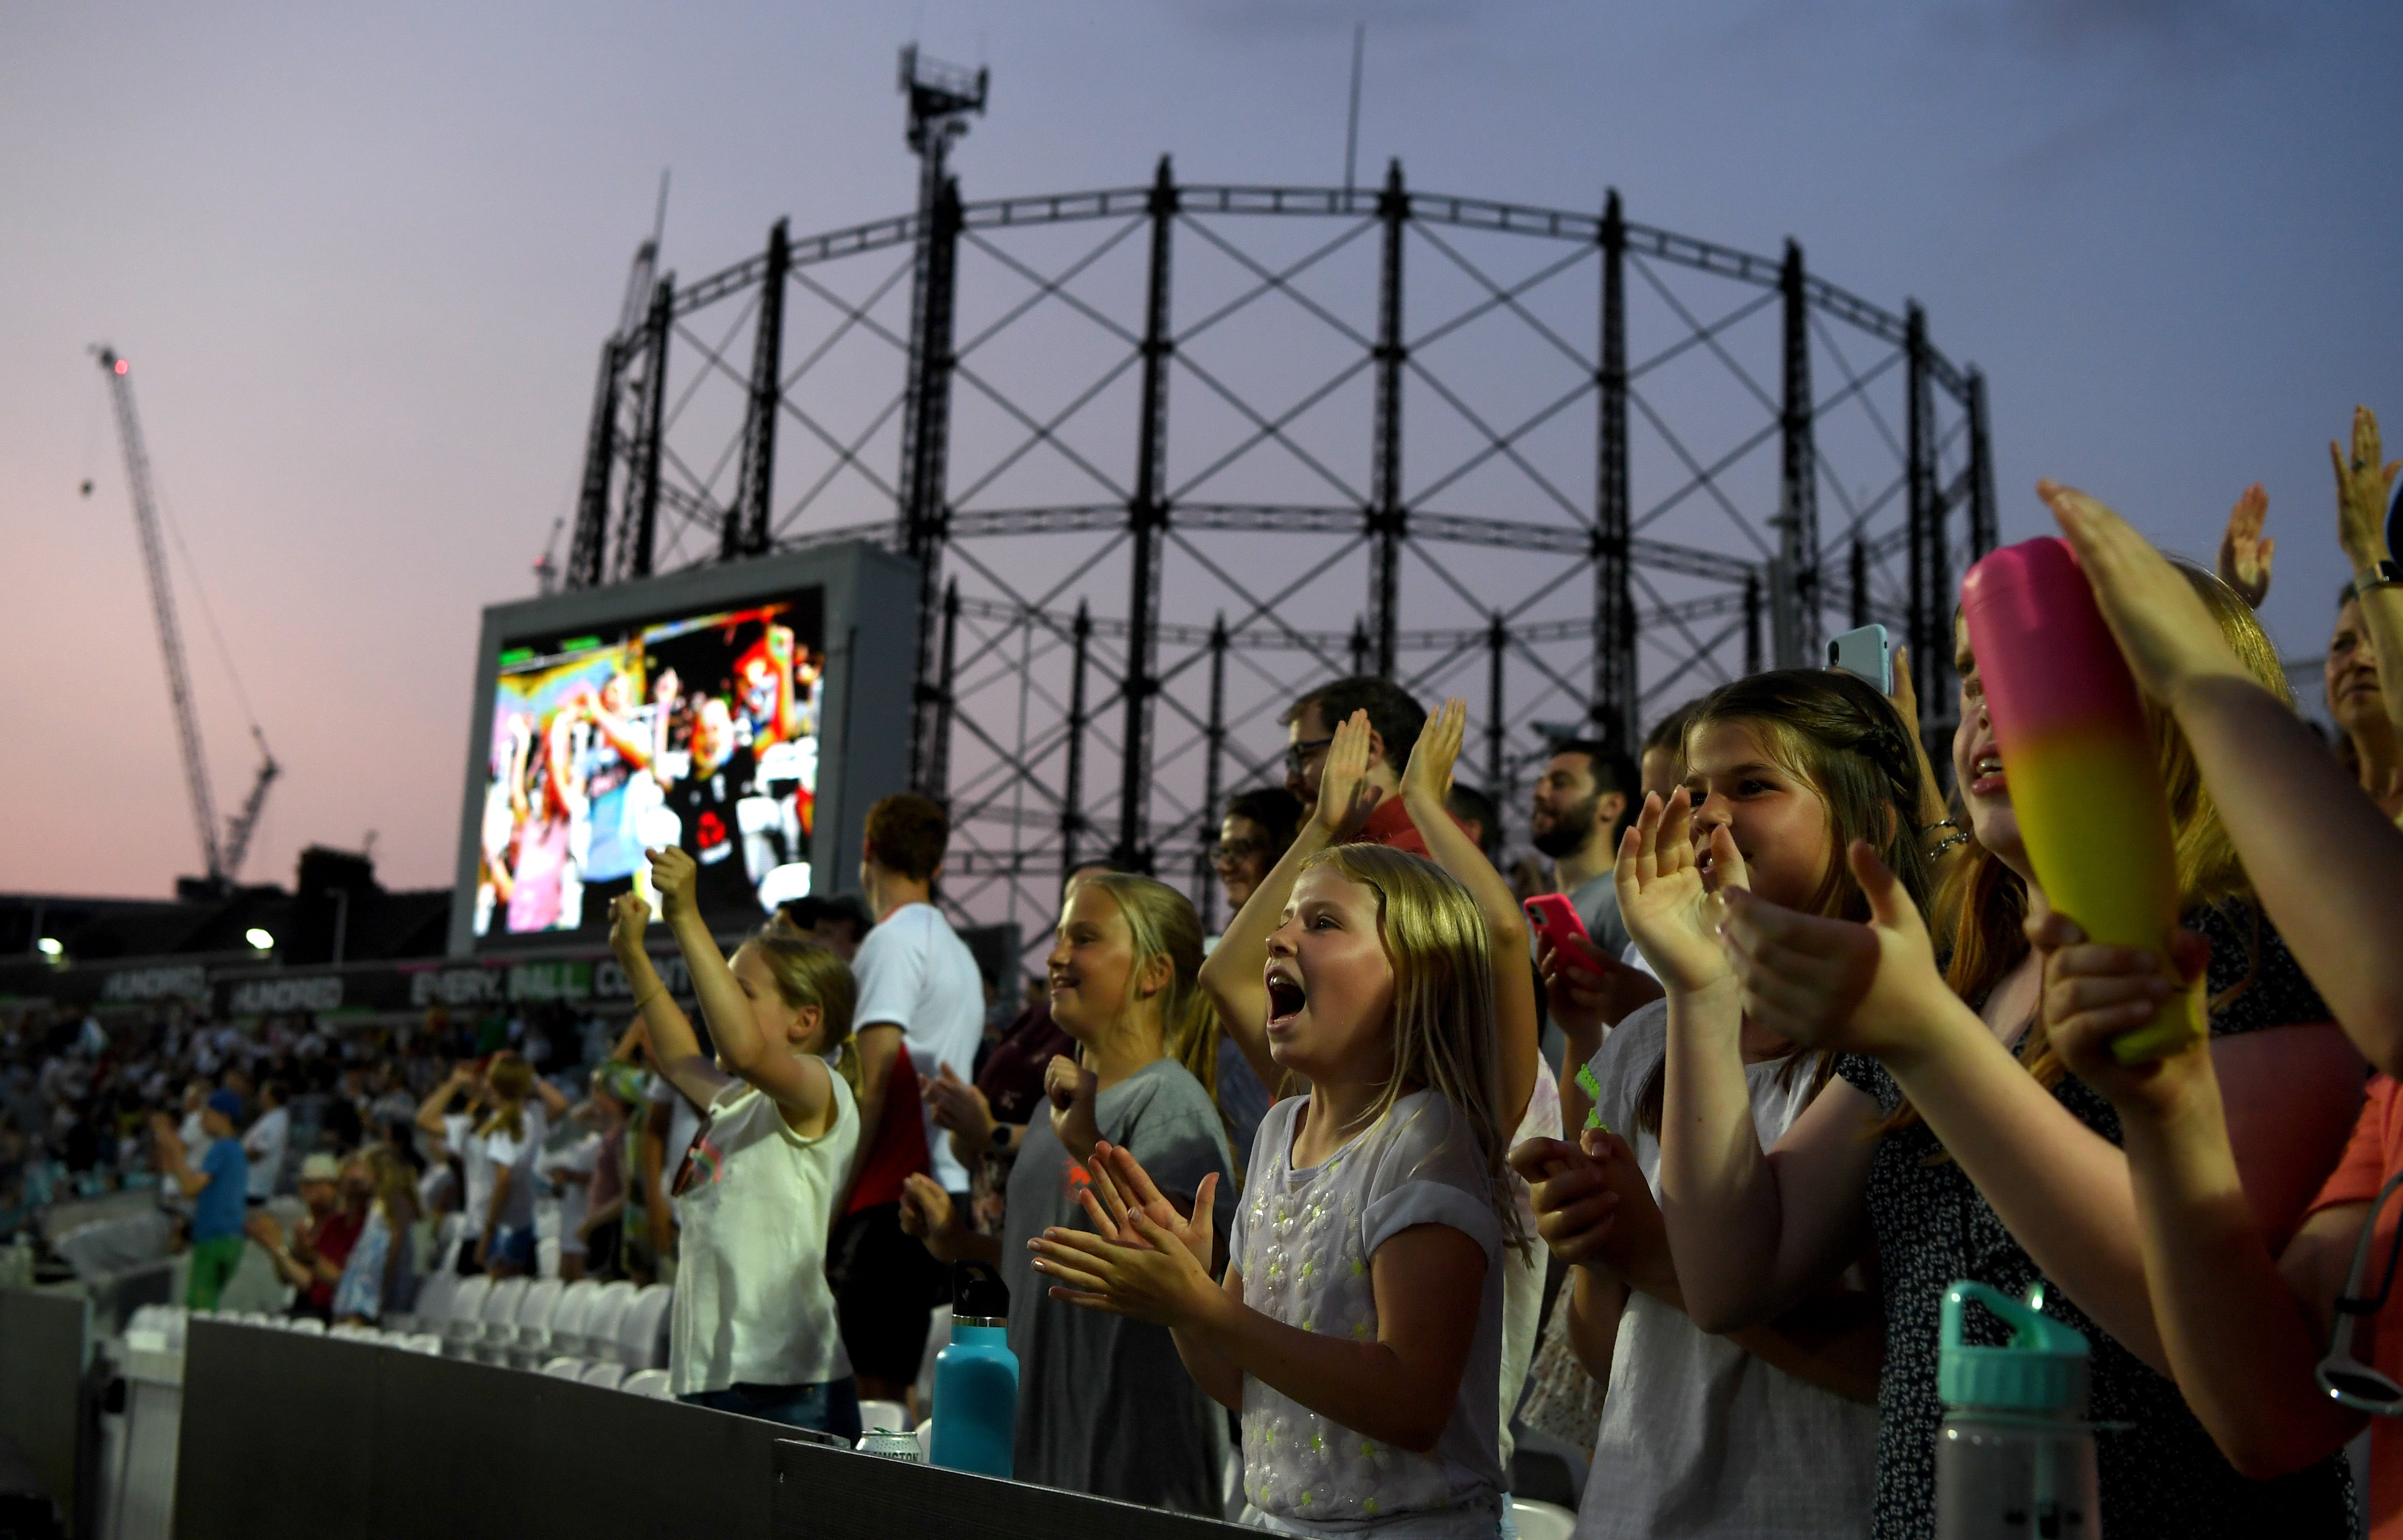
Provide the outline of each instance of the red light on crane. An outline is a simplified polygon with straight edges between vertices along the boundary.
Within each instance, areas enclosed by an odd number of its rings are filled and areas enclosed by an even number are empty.
[[[114,363],[114,369],[117,374],[123,375],[129,372],[129,365],[127,361],[120,358]]]

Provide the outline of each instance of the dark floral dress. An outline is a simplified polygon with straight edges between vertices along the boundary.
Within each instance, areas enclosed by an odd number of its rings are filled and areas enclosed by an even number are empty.
[[[1887,1345],[1880,1390],[1881,1429],[1874,1533],[1878,1540],[1922,1540],[1936,1533],[1936,1441],[1944,1412],[1937,1391],[1942,1293],[1956,1280],[1978,1280],[2018,1297],[2042,1274],[1955,1162],[1930,1163],[1942,1147],[1923,1122],[1883,1137],[1874,1158],[1866,1198],[1882,1263]],[[2288,1477],[2256,1482],[2241,1477],[2219,1452],[2171,1380],[2152,1370],[2048,1283],[2044,1312],[2080,1330],[2091,1344],[2090,1416],[2096,1423],[2123,1425],[2096,1433],[2104,1534],[2113,1540],[2279,1535],[2348,1537],[2354,1533],[2352,1478],[2342,1452]],[[2331,1020],[2329,1011],[2267,921],[2243,909],[2198,910],[2185,919],[2213,945],[2207,988],[2214,998],[2251,978],[2211,1019],[2213,1036]],[[2063,1075],[2053,1093],[2078,1119],[2117,1145],[2122,1135],[2115,1108],[2074,1075]],[[1877,1060],[1847,1054],[1835,1070],[1890,1114],[1901,1100],[1897,1085]],[[1980,1311],[1964,1334],[1982,1343],[2000,1343],[2006,1334]]]

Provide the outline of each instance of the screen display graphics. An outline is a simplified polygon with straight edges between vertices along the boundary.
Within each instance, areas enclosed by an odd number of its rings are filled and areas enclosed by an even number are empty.
[[[806,587],[759,600],[557,633],[504,637],[496,659],[473,900],[472,934],[479,939],[569,934],[605,936],[611,899],[632,890],[649,897],[646,849],[679,844],[696,859],[700,907],[712,917],[752,918],[812,888],[811,853],[819,780],[819,721],[826,671],[826,600],[823,587]]]

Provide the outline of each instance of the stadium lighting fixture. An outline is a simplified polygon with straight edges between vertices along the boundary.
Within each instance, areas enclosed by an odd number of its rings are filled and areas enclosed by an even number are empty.
[[[274,937],[265,929],[254,926],[245,931],[245,940],[256,950],[264,953],[271,950],[274,946]]]
[[[56,960],[63,957],[64,951],[63,944],[56,937],[45,936],[38,939],[37,948],[41,954],[49,959]]]

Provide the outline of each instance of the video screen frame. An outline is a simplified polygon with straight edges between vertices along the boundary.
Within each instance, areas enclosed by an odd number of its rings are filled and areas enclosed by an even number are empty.
[[[729,733],[743,753],[762,742],[778,766],[774,819],[765,798],[722,810],[681,808],[683,818],[727,816],[720,835],[778,853],[763,859],[787,862],[806,852],[811,892],[854,892],[866,810],[879,797],[906,786],[915,663],[918,576],[913,562],[874,545],[856,541],[485,607],[482,612],[449,949],[453,956],[594,950],[606,945],[605,923],[558,927],[564,910],[540,928],[513,931],[497,907],[489,845],[505,819],[521,830],[529,808],[502,785],[548,789],[550,750],[584,758],[672,721],[660,798],[643,799],[656,835],[663,804],[691,768],[694,748],[723,764]],[[807,707],[799,698],[741,702],[735,665],[768,681],[778,672],[757,666],[778,645],[806,656],[816,700],[803,734],[789,715]],[[705,881],[703,913],[722,935],[757,924],[762,911]],[[659,645],[631,672],[648,702],[626,699],[627,685],[606,685],[648,628]],[[814,791],[805,804],[794,798],[797,770],[813,752]],[[505,715],[497,707],[505,675],[530,708]],[[678,649],[710,678],[667,680]],[[739,843],[726,870],[761,854]],[[680,692],[662,711],[655,698],[663,684]],[[566,816],[545,801],[548,820]],[[558,710],[572,691],[580,704]],[[538,920],[521,901],[520,918]]]

